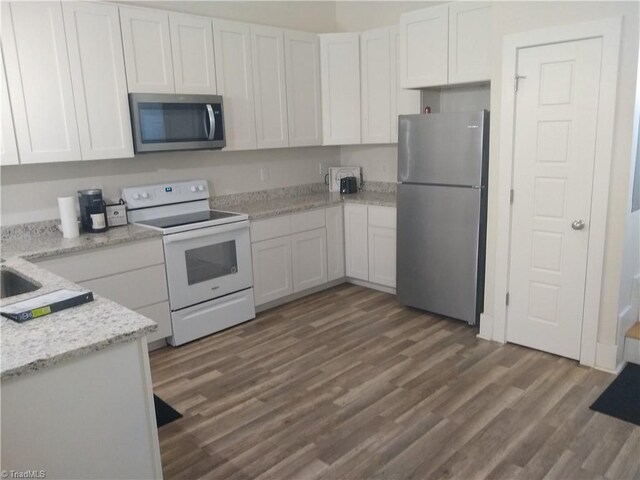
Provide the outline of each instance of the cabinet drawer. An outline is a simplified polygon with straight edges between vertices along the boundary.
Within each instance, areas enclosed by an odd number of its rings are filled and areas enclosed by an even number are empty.
[[[291,215],[291,229],[292,233],[296,233],[325,227],[325,209],[317,209],[319,210],[308,211]]]
[[[165,269],[164,264],[127,272],[79,283],[83,287],[91,290],[101,296],[105,297],[131,309],[139,309],[168,299]]]
[[[390,207],[369,206],[368,219],[368,226],[390,228],[396,229],[396,208]]]
[[[257,221],[250,223],[251,241],[253,243],[269,239],[291,234],[291,219],[289,215],[285,215]]]
[[[83,253],[59,256],[38,262],[39,265],[62,277],[75,282],[79,282],[98,278],[155,265],[161,265],[164,271],[164,253],[161,239],[143,241],[96,249]]]
[[[141,308],[137,310],[137,312],[149,318],[158,324],[158,330],[147,336],[147,342],[152,342],[171,336],[172,332],[171,324],[170,309],[168,301],[163,301],[163,302]]]

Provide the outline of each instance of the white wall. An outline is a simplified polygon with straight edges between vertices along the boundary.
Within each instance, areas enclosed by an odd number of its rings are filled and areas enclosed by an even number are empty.
[[[623,349],[625,334],[634,322],[640,321],[640,210],[631,211],[633,183],[633,173],[640,165],[640,87],[636,92],[634,123],[635,137],[633,143],[630,159],[632,164],[629,185],[629,191],[627,209],[628,213],[624,241],[624,248],[620,286],[618,308],[619,313],[618,318],[617,338],[618,350],[617,361],[621,362],[624,354]],[[637,86],[640,86],[640,64],[637,71]]]
[[[74,195],[77,190],[93,187],[102,188],[106,198],[118,199],[120,187],[143,184],[199,178],[207,179],[213,195],[221,195],[319,182],[323,182],[328,166],[339,164],[339,155],[337,147],[309,147],[285,149],[237,152],[211,151],[142,154],[130,159],[120,159],[50,164],[2,167],[1,211],[3,225],[58,218],[56,197]]]

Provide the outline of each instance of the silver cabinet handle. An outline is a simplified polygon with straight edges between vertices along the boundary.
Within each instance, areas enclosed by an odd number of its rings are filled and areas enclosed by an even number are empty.
[[[208,140],[212,140],[214,139],[215,131],[215,121],[214,112],[211,104],[207,104],[206,106],[208,111],[209,121],[209,131]]]
[[[585,225],[585,222],[582,220],[574,220],[571,225],[573,230],[580,230],[584,229]]]

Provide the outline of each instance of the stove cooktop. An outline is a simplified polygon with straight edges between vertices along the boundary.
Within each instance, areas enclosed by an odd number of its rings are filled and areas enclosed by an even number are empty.
[[[212,210],[207,210],[164,217],[146,220],[141,220],[136,223],[162,229],[166,229],[176,227],[187,225],[194,225],[199,223],[220,220],[232,217],[238,217],[242,216],[241,214]]]

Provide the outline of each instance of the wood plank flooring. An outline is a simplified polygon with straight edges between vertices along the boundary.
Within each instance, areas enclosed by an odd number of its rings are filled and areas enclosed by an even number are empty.
[[[178,348],[167,347],[150,354],[155,393],[185,415],[182,419],[158,429],[165,479],[350,479],[535,479],[640,478],[640,427],[591,411],[588,407],[614,376],[579,366],[577,362],[513,345],[502,345],[477,339],[475,331],[466,324],[400,306],[393,296],[346,283],[260,314],[256,320]]]

